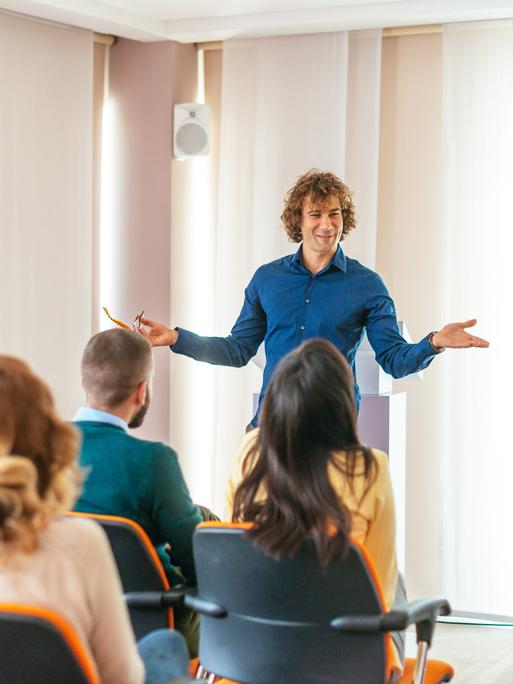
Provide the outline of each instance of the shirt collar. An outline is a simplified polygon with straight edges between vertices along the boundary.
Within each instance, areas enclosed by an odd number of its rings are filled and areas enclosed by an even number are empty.
[[[331,262],[331,264],[335,266],[344,273],[347,269],[347,260],[345,255],[339,243],[337,250]]]
[[[345,255],[339,243],[335,253],[328,265],[324,268],[322,272],[328,271],[331,266],[334,266],[343,272],[346,272],[347,268],[347,260]],[[296,252],[292,257],[291,262],[291,266],[299,266],[303,269],[307,268],[303,265],[302,252],[302,243]]]
[[[80,407],[73,418],[73,422],[99,422],[111,424],[115,426],[120,427],[125,431],[128,432],[129,428],[128,424],[121,418],[111,413],[102,410],[89,407]]]

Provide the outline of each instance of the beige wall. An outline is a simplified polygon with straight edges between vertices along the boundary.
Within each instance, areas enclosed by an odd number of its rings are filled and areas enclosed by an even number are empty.
[[[129,321],[143,309],[152,318],[166,322],[170,320],[170,287],[172,152],[172,104],[194,100],[196,92],[196,48],[192,45],[181,45],[173,42],[143,43],[121,39],[110,51],[110,96],[114,105],[116,133],[114,144],[114,163],[113,176],[116,180],[112,200],[114,204],[112,230],[116,231],[119,247],[112,268],[115,275],[116,291],[112,302],[103,302],[115,317]],[[169,438],[169,350],[157,349],[155,353],[156,369],[153,404],[139,435],[168,442]]]
[[[210,177],[212,182],[211,195],[211,204],[213,216],[216,217],[217,208],[219,157],[221,118],[222,71],[222,64],[223,52],[219,49],[205,51],[204,56],[205,82],[205,103],[210,107],[211,115],[210,142]]]
[[[92,162],[92,99],[93,37],[91,32],[0,12],[0,301],[0,350],[24,359],[51,386],[59,410],[66,419],[71,418],[82,399],[80,384],[80,353],[91,332],[91,286]]]
[[[101,216],[101,191],[102,137],[103,129],[102,122],[106,79],[108,64],[109,46],[101,43],[94,43],[93,48],[93,214],[92,237],[92,296],[91,328],[93,333],[99,330],[101,313],[100,290],[100,244]]]
[[[439,257],[433,247],[435,235],[440,231],[441,189],[442,34],[387,38],[383,40],[379,194],[378,221],[377,271],[382,275],[396,303],[399,318],[405,320],[414,341],[442,325],[442,290],[438,276],[440,270]],[[439,475],[440,431],[441,365],[444,359],[435,359],[421,381],[403,381],[396,383],[396,389],[407,389],[407,463],[406,576],[410,597],[438,592],[440,489]]]

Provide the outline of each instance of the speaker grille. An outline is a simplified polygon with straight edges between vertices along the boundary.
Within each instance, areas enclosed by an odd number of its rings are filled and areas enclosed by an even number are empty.
[[[200,125],[194,122],[189,122],[180,127],[176,136],[176,143],[178,148],[184,153],[190,155],[198,154],[204,149],[208,142],[208,137],[204,128]]]

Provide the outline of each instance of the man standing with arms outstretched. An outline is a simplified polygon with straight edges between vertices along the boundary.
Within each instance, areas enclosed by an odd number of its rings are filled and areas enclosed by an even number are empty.
[[[416,344],[408,344],[399,333],[394,304],[381,278],[376,273],[345,255],[339,244],[355,226],[354,208],[350,191],[344,183],[332,173],[314,170],[305,173],[287,194],[281,219],[290,242],[302,243],[295,254],[289,255],[262,266],[257,270],[246,289],[242,310],[229,335],[225,338],[201,336],[179,327],[172,329],[161,323],[142,318],[139,330],[153,346],[170,346],[174,352],[213,364],[239,367],[247,364],[261,343],[265,342],[266,363],[259,402],[260,406],[274,368],[283,356],[309,338],[320,337],[331,341],[345,356],[354,372],[355,356],[365,331],[376,354],[376,359],[386,372],[399,378],[426,368],[437,354],[447,348],[488,347],[488,342],[465,331],[476,324],[476,319],[446,325],[438,331],[431,332]],[[358,406],[361,396],[355,379],[355,398]],[[256,425],[258,413],[252,419],[252,426]]]

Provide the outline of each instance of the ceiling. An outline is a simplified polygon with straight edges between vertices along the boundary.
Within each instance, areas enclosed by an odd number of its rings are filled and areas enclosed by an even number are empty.
[[[173,40],[186,43],[221,40],[232,38],[284,35],[358,29],[513,18],[513,0],[104,0],[0,0],[1,9],[141,41]]]

